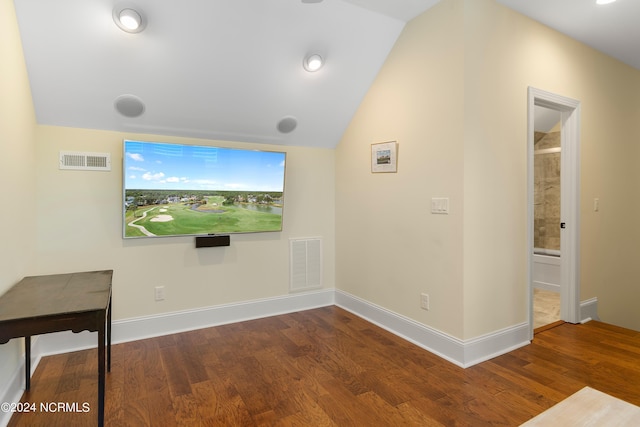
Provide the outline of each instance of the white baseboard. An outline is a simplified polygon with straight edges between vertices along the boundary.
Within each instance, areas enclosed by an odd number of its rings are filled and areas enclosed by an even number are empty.
[[[441,357],[461,367],[465,368],[529,344],[530,331],[528,323],[524,323],[468,340],[462,340],[437,330],[342,291],[336,289],[335,304]]]
[[[539,289],[560,293],[560,285],[552,283],[550,283],[539,281],[533,281],[533,287]]]
[[[598,302],[597,298],[591,298],[591,299],[580,302],[580,313],[581,323],[585,323],[591,320],[600,320],[598,315],[597,306]]]
[[[14,371],[9,380],[3,387],[3,392],[0,398],[0,403],[15,403],[19,402],[23,394],[25,382],[24,363],[24,353],[22,356],[22,361],[19,365],[18,369]],[[5,427],[7,426],[13,413],[0,410],[0,426]],[[32,373],[36,370],[32,363]]]
[[[376,305],[345,292],[336,289],[335,304],[340,307],[367,320],[368,321],[453,363],[463,366],[459,361],[463,358],[464,350],[462,341],[446,334]]]
[[[334,304],[334,288],[316,291],[292,294],[283,296],[183,311],[166,313],[114,321],[112,325],[112,343],[116,344],[226,324],[239,322],[332,305]],[[80,333],[64,332],[41,335],[33,350],[39,357],[96,347],[96,334],[84,331]]]

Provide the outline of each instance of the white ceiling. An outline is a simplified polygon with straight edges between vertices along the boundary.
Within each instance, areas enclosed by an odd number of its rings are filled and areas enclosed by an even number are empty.
[[[623,62],[640,70],[640,0],[618,0],[614,3],[603,5],[596,4],[596,0],[496,0],[500,3],[575,39]]]
[[[317,4],[294,0],[131,0],[144,13],[148,22],[144,31],[137,34],[125,33],[115,25],[112,16],[113,0],[15,0],[16,8],[38,122],[42,124],[302,146],[334,147],[337,143],[405,24],[404,19],[411,19],[439,0],[327,0]],[[145,104],[145,112],[137,118],[124,117],[114,109],[114,100],[124,94],[134,95]],[[311,52],[321,53],[327,63],[319,72],[309,73],[302,68],[303,56]],[[277,130],[278,121],[290,115],[297,120],[297,128],[285,135]]]
[[[37,119],[39,124],[301,146],[335,147],[407,21],[428,9],[441,0],[228,0],[14,0],[30,79]],[[595,7],[592,0],[497,0],[504,4],[574,37],[640,69],[640,26],[631,25],[633,18],[640,17],[640,0],[620,0],[614,5]],[[115,25],[111,15],[114,5],[134,5],[143,11],[149,22],[140,34],[126,34]],[[116,111],[114,103],[121,95],[134,95],[145,104],[144,114],[134,118],[126,117]],[[326,59],[326,65],[316,73],[307,73],[302,66],[303,56],[316,51]],[[285,117],[294,117],[297,127],[290,133],[278,132],[277,123]]]

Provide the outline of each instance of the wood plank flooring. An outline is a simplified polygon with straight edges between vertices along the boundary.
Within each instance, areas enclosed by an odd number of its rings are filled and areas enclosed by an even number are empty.
[[[640,333],[593,321],[583,325],[564,324],[537,334],[531,345],[466,369],[460,368],[337,307],[326,307],[312,310],[116,345],[112,349],[112,371],[107,376],[105,425],[111,426],[517,426],[587,386],[640,406]],[[14,415],[8,426],[95,426],[97,403],[97,350],[88,350],[43,358],[33,376],[31,391],[22,396],[24,402],[89,402],[91,412],[23,413]]]

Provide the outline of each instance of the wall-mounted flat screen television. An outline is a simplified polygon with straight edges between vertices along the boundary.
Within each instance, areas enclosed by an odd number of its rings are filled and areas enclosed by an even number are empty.
[[[279,152],[166,143],[125,140],[123,152],[123,238],[265,232],[282,231],[283,221],[285,170],[286,153]]]

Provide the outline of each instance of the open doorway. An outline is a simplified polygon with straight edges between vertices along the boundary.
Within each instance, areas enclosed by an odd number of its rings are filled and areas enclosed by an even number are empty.
[[[561,247],[560,243],[561,203],[561,115],[559,111],[534,104],[534,109],[533,198],[534,202],[533,227],[534,240],[532,261],[533,301],[533,330],[553,324],[561,320],[560,316],[561,296],[560,292],[561,282]]]
[[[559,266],[559,283],[550,289],[558,290],[560,299],[560,320],[577,324],[580,320],[579,287],[579,163],[579,139],[580,103],[572,99],[530,87],[528,94],[528,240],[527,257],[528,261],[529,317],[531,329],[531,338],[533,338],[534,322],[535,280],[552,285],[551,281],[543,280],[534,267],[536,252],[548,252],[542,255],[557,255]],[[551,214],[548,219],[538,218],[538,226],[542,227],[537,231],[539,238],[542,231],[549,236],[551,243],[559,239],[559,247],[555,253],[553,248],[536,248],[536,244],[544,246],[558,246],[552,243],[541,244],[541,239],[536,240],[536,217],[535,212],[536,198],[535,194],[536,110],[541,111],[547,110],[551,117],[559,117],[558,125],[552,125],[550,130],[556,129],[559,133],[560,147],[539,147],[538,155],[551,154],[556,150],[560,154],[557,158],[559,173],[558,190],[559,210],[554,217],[554,208],[549,207]],[[543,202],[538,195],[538,205]]]

